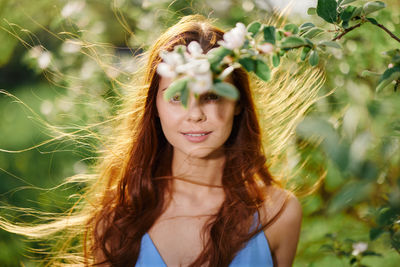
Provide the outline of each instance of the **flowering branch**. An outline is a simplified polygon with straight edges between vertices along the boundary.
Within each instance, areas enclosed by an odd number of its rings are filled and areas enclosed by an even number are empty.
[[[271,68],[278,67],[282,57],[292,50],[301,49],[300,59],[303,61],[307,60],[311,66],[319,65],[319,54],[327,52],[327,48],[342,49],[336,41],[340,40],[343,36],[364,24],[365,22],[369,22],[381,28],[399,43],[400,39],[385,27],[374,19],[365,16],[386,7],[385,3],[378,1],[367,2],[364,6],[358,7],[349,5],[352,1],[323,0],[318,2],[317,8],[309,8],[309,14],[315,13],[326,21],[340,28],[341,33],[330,40],[315,42],[316,37],[323,33],[330,32],[320,28],[309,22],[305,23],[300,26],[293,24],[287,24],[282,29],[256,22],[251,23],[247,27],[241,23],[237,23],[236,27],[225,33],[222,40],[217,43],[221,46],[211,50],[205,54],[197,42],[192,42],[187,46],[178,46],[171,52],[161,52],[160,56],[164,61],[158,65],[157,71],[159,75],[173,79],[172,83],[166,91],[165,96],[167,100],[173,97],[179,96],[184,107],[186,107],[189,94],[191,91],[196,97],[206,92],[210,91],[224,97],[235,99],[239,99],[239,92],[233,85],[224,81],[235,69],[241,67],[249,72],[253,72],[261,80],[268,81],[271,77]],[[381,76],[376,89],[378,91],[395,81],[400,80],[400,49],[395,49],[387,52],[393,61]],[[350,21],[360,21],[350,27]]]

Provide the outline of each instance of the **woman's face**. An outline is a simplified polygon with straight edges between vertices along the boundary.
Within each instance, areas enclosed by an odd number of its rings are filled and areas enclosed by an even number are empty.
[[[188,103],[187,110],[182,106],[179,97],[174,97],[168,101],[164,100],[164,93],[172,81],[171,79],[162,77],[159,84],[156,103],[158,114],[160,119],[163,132],[167,140],[174,147],[174,153],[181,153],[183,157],[210,158],[220,156],[223,151],[223,145],[230,135],[232,128],[234,116],[240,112],[239,106],[237,105],[236,101],[221,97],[217,95],[208,93],[201,95],[196,99],[193,94],[190,95]]]

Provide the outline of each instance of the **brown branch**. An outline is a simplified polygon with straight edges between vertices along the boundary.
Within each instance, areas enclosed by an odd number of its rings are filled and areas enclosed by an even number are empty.
[[[395,35],[383,25],[378,23],[378,24],[371,23],[381,28],[386,32],[394,39],[399,42],[400,42],[400,38]]]
[[[356,28],[360,27],[362,24],[361,22],[349,28],[345,29],[345,31],[344,31],[339,35],[337,36],[333,39],[331,40],[334,41],[341,39],[343,36]]]

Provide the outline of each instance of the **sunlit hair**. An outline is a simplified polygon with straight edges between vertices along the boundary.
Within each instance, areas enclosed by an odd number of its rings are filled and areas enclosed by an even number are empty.
[[[124,106],[111,122],[115,127],[112,135],[102,141],[103,146],[94,175],[79,176],[68,178],[67,183],[83,181],[88,183],[87,191],[68,214],[41,225],[16,225],[1,218],[0,227],[8,231],[24,235],[34,239],[45,239],[52,236],[61,241],[48,261],[50,265],[92,265],[108,263],[114,266],[132,266],[137,261],[140,249],[141,238],[153,225],[163,212],[168,204],[173,179],[171,170],[172,148],[163,135],[156,108],[156,98],[160,76],[155,72],[157,65],[161,60],[158,53],[163,50],[171,50],[177,45],[186,45],[193,41],[198,41],[205,52],[217,46],[217,42],[223,38],[223,31],[214,26],[212,22],[199,15],[186,16],[162,34],[146,54],[142,55],[143,67],[134,75],[134,81],[138,83],[131,87],[131,93],[125,96]],[[268,222],[255,230],[250,231],[254,216],[267,197],[265,191],[266,186],[273,184],[281,184],[270,173],[270,169],[281,177],[280,167],[284,161],[282,156],[297,124],[311,104],[317,100],[317,92],[322,83],[321,74],[316,70],[308,70],[294,64],[289,64],[274,72],[273,81],[266,83],[258,80],[241,69],[235,70],[232,76],[233,82],[240,92],[241,113],[235,116],[232,132],[225,145],[226,155],[226,164],[223,171],[222,186],[226,197],[218,212],[210,217],[203,229],[204,249],[190,266],[228,266],[236,254],[253,235],[268,226]],[[77,240],[80,244],[74,247],[70,244]]]

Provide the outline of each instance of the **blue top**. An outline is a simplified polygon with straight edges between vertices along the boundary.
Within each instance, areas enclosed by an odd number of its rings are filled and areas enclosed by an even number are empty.
[[[232,267],[260,266],[267,267],[273,267],[273,262],[268,242],[265,235],[263,231],[261,231],[251,239],[250,239],[243,249],[239,251],[229,266]],[[168,267],[165,263],[157,249],[147,232],[142,238],[141,243],[141,247],[139,255],[137,262],[135,266],[138,267],[146,267],[150,266],[159,267]]]

